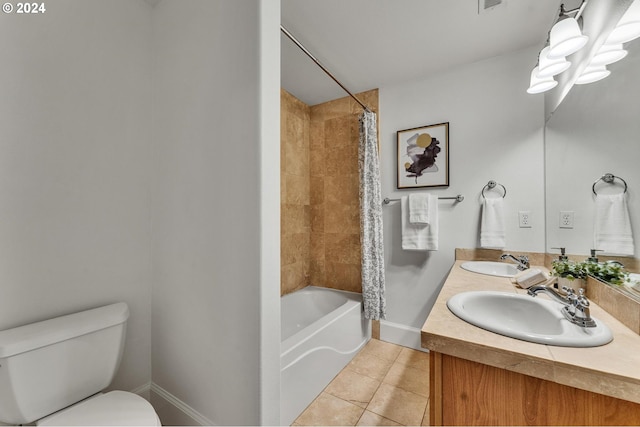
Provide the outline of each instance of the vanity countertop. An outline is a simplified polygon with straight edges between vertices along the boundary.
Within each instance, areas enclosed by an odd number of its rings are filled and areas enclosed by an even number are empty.
[[[605,323],[613,332],[614,340],[605,346],[586,348],[574,348],[542,345],[519,340],[496,334],[474,326],[460,319],[450,312],[446,305],[447,300],[457,293],[475,290],[487,290],[522,293],[527,291],[515,287],[509,279],[479,274],[464,270],[459,266],[465,261],[457,260],[451,270],[433,307],[421,331],[422,346],[433,351],[551,381],[565,385],[634,402],[640,404],[640,336],[632,331],[595,304],[591,303],[591,315]],[[542,294],[537,298],[547,298]],[[536,267],[546,271],[545,267]]]

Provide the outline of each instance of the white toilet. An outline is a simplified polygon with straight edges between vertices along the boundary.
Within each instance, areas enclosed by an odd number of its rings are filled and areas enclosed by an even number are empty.
[[[160,421],[152,406],[143,398],[130,392],[116,391],[101,393],[111,382],[118,367],[123,352],[126,323],[130,312],[124,302],[106,306],[15,328],[0,332],[0,421],[4,423],[46,425],[85,426],[98,425],[161,426]]]

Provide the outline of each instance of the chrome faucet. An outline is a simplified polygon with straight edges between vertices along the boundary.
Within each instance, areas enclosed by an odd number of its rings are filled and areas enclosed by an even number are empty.
[[[567,294],[566,298],[553,289],[543,285],[534,285],[528,289],[528,294],[534,297],[539,293],[542,292],[550,296],[565,306],[561,310],[565,318],[576,325],[583,327],[596,327],[596,322],[590,317],[589,302],[584,293],[582,288],[577,296],[572,288],[562,287]]]
[[[506,253],[501,255],[500,259],[503,260],[510,259],[514,261],[517,265],[517,269],[521,271],[523,271],[529,268],[530,266],[528,256],[524,255],[521,255],[516,258],[516,257],[510,254]]]

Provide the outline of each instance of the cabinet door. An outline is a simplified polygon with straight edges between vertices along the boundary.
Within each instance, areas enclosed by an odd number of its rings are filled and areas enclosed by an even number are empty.
[[[640,405],[630,402],[586,391],[513,372],[442,354],[431,352],[431,387],[430,416],[432,425],[640,425]]]

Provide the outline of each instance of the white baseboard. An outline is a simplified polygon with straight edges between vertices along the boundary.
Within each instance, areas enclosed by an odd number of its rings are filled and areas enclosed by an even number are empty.
[[[139,395],[144,398],[148,401],[150,401],[150,399],[151,381],[147,383],[142,385],[130,391],[132,393]]]
[[[189,425],[212,426],[217,425],[200,413],[155,383],[151,382],[148,387],[152,403],[161,420],[164,423],[171,425]],[[139,388],[144,391],[144,387]]]
[[[421,330],[417,328],[390,322],[386,320],[380,320],[380,340],[388,342],[406,347],[425,352],[429,351],[421,347]]]

